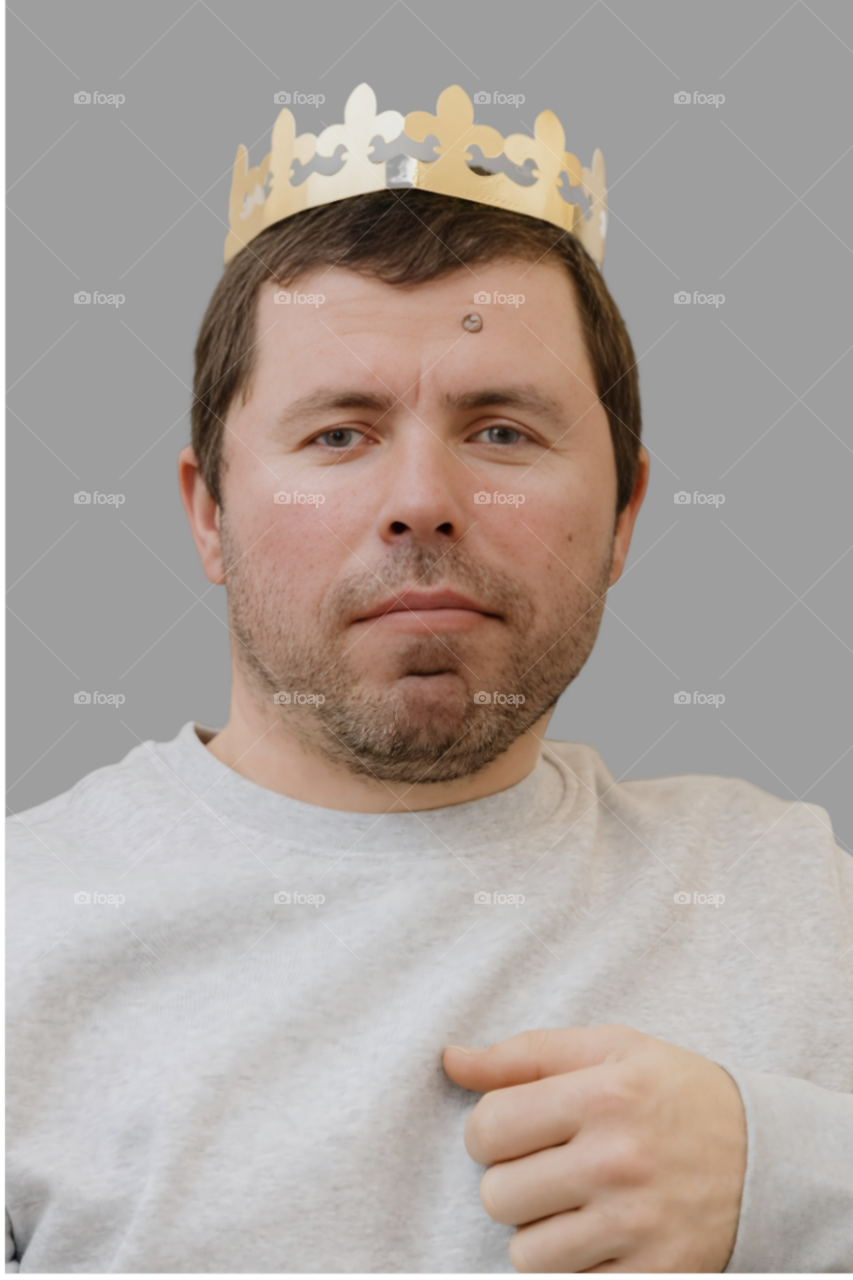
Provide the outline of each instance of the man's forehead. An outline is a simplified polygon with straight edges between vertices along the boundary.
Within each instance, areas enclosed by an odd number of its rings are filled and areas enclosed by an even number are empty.
[[[285,369],[294,399],[304,400],[303,413],[332,408],[377,408],[384,392],[396,400],[400,390],[391,369],[398,365],[404,382],[416,363],[418,381],[425,377],[454,407],[473,408],[500,402],[548,413],[554,408],[546,393],[532,384],[547,381],[552,391],[566,382],[591,384],[592,378],[571,282],[564,267],[557,262],[533,263],[511,259],[477,265],[477,277],[463,269],[418,285],[392,285],[341,267],[320,268],[289,283],[288,289],[267,281],[260,291],[256,357],[262,380],[279,382]],[[358,403],[352,396],[344,403],[310,403],[312,398],[333,390],[366,394],[373,401]],[[477,334],[466,331],[461,320],[473,310],[482,316],[484,326]],[[516,303],[504,303],[505,290],[515,288]],[[475,301],[475,294],[488,293],[490,302]],[[283,293],[290,300],[287,306],[274,300]],[[472,403],[475,397],[489,394],[493,399]],[[509,394],[492,394],[497,386]]]
[[[537,261],[513,258],[501,258],[490,262],[465,265],[429,280],[417,282],[388,283],[373,275],[338,266],[318,266],[289,281],[286,288],[272,280],[265,281],[259,290],[258,302],[268,318],[281,310],[297,323],[303,314],[360,307],[385,309],[391,306],[398,314],[407,313],[424,318],[424,308],[468,304],[476,310],[475,297],[487,292],[491,300],[487,305],[494,312],[517,313],[522,307],[539,308],[550,303],[568,314],[577,311],[573,285],[565,266],[554,258]],[[274,299],[282,294],[294,300],[289,306],[280,306]],[[296,301],[307,296],[313,300],[305,305]]]

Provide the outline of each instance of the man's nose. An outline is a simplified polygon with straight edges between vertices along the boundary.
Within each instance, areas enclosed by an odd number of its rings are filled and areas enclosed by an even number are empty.
[[[467,469],[455,451],[432,430],[419,424],[417,429],[405,444],[399,444],[395,457],[393,446],[388,461],[388,474],[383,478],[384,496],[379,515],[379,535],[387,542],[398,542],[404,539],[425,543],[437,541],[457,541],[471,522],[465,503]],[[474,476],[470,475],[469,490],[475,491]]]

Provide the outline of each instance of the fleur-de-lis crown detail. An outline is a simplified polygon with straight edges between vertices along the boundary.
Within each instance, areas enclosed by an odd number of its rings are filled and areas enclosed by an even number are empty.
[[[602,151],[595,149],[589,169],[565,148],[565,132],[556,114],[546,109],[535,120],[534,136],[512,134],[505,138],[491,126],[474,123],[474,104],[460,85],[450,86],[439,95],[435,115],[419,110],[404,117],[394,109],[377,113],[376,93],[365,83],[353,90],[344,109],[344,123],[327,127],[318,137],[310,133],[298,135],[292,111],[283,107],[273,127],[271,151],[257,168],[249,168],[247,149],[241,143],[236,154],[229,205],[230,230],[225,243],[225,264],[267,227],[302,210],[386,187],[410,186],[507,209],[548,221],[577,238],[600,266],[603,260],[607,225],[607,197]],[[478,147],[487,160],[502,156],[536,180],[525,186],[501,171],[484,175],[473,170],[471,148]],[[313,170],[294,186],[295,163],[305,168],[316,158],[333,157],[342,145],[341,168],[330,176]],[[389,144],[399,140],[398,156],[408,157],[403,178],[395,174],[390,161],[373,160],[377,137]],[[425,160],[413,155],[414,143],[422,143],[435,138],[433,158]],[[583,192],[589,210],[563,197],[574,188]]]

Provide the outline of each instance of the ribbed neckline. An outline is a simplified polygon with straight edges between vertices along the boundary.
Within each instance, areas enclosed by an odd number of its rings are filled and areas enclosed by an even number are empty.
[[[219,731],[189,720],[170,743],[149,744],[173,785],[178,778],[190,792],[226,820],[243,824],[275,840],[308,849],[356,849],[361,852],[452,852],[460,843],[468,854],[475,849],[486,851],[533,836],[557,820],[562,828],[577,795],[578,781],[570,769],[552,753],[541,753],[533,770],[516,785],[489,796],[461,804],[412,813],[368,814],[334,810],[298,801],[258,785],[221,763],[204,744]]]

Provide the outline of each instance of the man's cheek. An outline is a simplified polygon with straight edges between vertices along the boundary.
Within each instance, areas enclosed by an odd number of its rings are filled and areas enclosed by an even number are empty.
[[[471,511],[472,546],[478,542],[487,543],[492,553],[496,553],[501,567],[513,576],[522,575],[522,580],[532,586],[553,570],[562,568],[561,561],[571,563],[576,552],[580,550],[579,540],[575,534],[575,522],[568,524],[565,506],[539,501],[535,495],[529,495],[522,506],[477,506]]]
[[[541,548],[544,544],[549,549],[550,559],[562,564],[564,571],[570,569],[580,573],[580,566],[597,564],[610,542],[613,522],[597,503],[591,503],[587,495],[568,492],[557,501],[550,500],[536,505],[533,501],[521,515],[527,527],[521,530],[532,542]]]
[[[263,542],[272,551],[280,573],[293,584],[302,579],[309,583],[321,572],[333,576],[337,565],[346,553],[341,541],[330,529],[329,521],[320,508],[288,507],[277,509],[272,520],[274,527]]]
[[[518,492],[485,491],[490,500],[488,503],[476,502],[466,512],[470,522],[475,540],[487,539],[490,546],[500,550],[508,565],[514,560],[524,563],[534,547],[542,545],[530,531],[539,521],[531,510],[533,499],[528,495]],[[506,502],[495,500],[506,498]],[[519,499],[513,503],[508,499]]]

